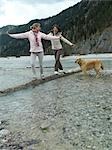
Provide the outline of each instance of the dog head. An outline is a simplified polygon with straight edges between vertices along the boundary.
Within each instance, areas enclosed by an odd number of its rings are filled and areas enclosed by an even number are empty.
[[[75,61],[75,63],[79,64],[83,61],[82,60],[81,58],[77,58]]]

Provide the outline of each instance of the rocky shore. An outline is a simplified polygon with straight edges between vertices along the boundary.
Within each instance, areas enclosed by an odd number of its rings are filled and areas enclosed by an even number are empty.
[[[112,148],[112,71],[104,71],[100,78],[96,79],[93,71],[88,78],[84,78],[82,73],[75,74],[46,83],[45,83],[34,88],[21,91],[11,94],[6,96],[0,97],[1,113],[2,114],[0,124],[0,150],[111,150]]]

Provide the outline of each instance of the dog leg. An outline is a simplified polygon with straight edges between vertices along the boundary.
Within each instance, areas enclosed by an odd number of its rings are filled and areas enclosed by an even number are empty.
[[[88,75],[86,70],[83,70],[84,76],[86,76],[87,78]]]
[[[97,73],[96,78],[99,78],[101,76],[98,74]]]
[[[85,79],[87,79],[89,76],[86,70],[83,70],[84,78]]]
[[[100,76],[100,71],[99,70],[95,70],[96,72],[96,78],[99,78]]]

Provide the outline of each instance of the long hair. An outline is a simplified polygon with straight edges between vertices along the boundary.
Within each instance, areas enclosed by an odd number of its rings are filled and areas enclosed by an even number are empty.
[[[56,25],[53,25],[51,32],[54,36],[53,29],[55,26],[58,30],[59,31],[55,34],[59,34],[57,33],[61,32],[61,29],[59,25],[55,24]]]

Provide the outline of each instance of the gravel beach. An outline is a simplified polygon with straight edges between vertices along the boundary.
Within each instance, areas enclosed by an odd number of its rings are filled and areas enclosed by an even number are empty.
[[[1,96],[0,99],[0,150],[112,150],[112,71],[103,71],[103,72],[100,78],[96,79],[94,72],[90,73],[89,77],[85,78],[82,73],[79,73],[55,80],[38,86],[34,88],[31,88],[13,93],[6,96]]]

